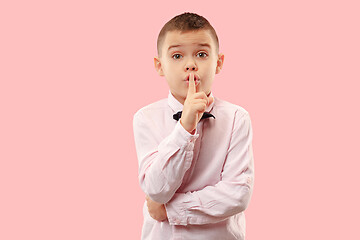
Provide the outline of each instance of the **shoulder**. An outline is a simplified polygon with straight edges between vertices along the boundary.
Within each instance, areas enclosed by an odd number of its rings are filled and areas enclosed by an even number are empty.
[[[215,101],[214,110],[216,109],[216,111],[229,116],[229,117],[236,118],[242,118],[246,116],[249,116],[249,112],[243,107],[219,98],[215,97]]]
[[[216,109],[216,116],[220,116],[221,118],[221,123],[227,123],[229,124],[229,128],[231,128],[233,133],[235,133],[246,136],[250,133],[250,137],[252,137],[252,127],[251,118],[248,111],[243,107],[229,102],[221,99],[215,98],[216,107],[214,110]]]
[[[168,107],[167,98],[163,98],[165,99],[162,99],[147,105],[137,110],[134,115],[134,119],[138,118],[140,116],[144,116],[149,117],[149,115],[156,115],[160,113],[160,112],[164,112],[167,108]]]

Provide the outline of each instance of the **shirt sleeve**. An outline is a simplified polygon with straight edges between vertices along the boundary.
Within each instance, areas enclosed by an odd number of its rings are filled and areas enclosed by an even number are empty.
[[[254,169],[252,145],[252,129],[250,117],[247,113],[240,118],[236,117],[235,120],[232,135],[225,163],[223,168],[221,180],[213,186],[209,186],[197,191],[182,193],[175,193],[174,197],[165,206],[170,225],[186,225],[190,224],[197,225],[220,222],[246,209],[250,201],[252,193],[254,178]]]
[[[135,143],[139,166],[139,180],[142,191],[153,200],[160,203],[166,203],[171,199],[176,191],[181,185],[185,173],[191,166],[193,155],[194,144],[199,135],[196,131],[193,135],[186,131],[180,123],[180,121],[178,121],[170,135],[160,141],[158,135],[155,131],[150,120],[146,121],[146,117],[144,117],[142,113],[138,111],[134,116],[133,121],[133,127]]]

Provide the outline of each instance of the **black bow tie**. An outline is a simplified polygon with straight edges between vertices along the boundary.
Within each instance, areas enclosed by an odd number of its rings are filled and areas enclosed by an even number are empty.
[[[202,118],[199,120],[205,119],[211,117],[213,117],[215,120],[215,116],[208,112],[204,112]],[[181,111],[177,112],[177,113],[173,115],[173,119],[175,119],[177,121],[181,118],[182,112],[183,111]]]

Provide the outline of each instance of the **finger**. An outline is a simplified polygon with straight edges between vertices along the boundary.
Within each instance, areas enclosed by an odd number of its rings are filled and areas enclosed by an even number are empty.
[[[189,86],[187,95],[188,97],[191,96],[195,93],[196,93],[196,90],[194,78],[194,74],[192,73],[190,73],[189,80]]]
[[[197,99],[205,99],[206,101],[207,102],[208,102],[208,98],[206,94],[205,93],[201,91],[202,92],[197,92],[193,94],[192,98]]]
[[[212,97],[208,97],[208,102],[207,106],[209,106],[214,102],[214,98]]]
[[[204,99],[193,99],[191,102],[191,103],[196,104],[202,103],[206,105],[207,105],[207,101]]]
[[[201,113],[205,112],[206,108],[206,104],[204,103],[196,103],[198,104],[194,104],[194,108],[197,112],[201,112]]]

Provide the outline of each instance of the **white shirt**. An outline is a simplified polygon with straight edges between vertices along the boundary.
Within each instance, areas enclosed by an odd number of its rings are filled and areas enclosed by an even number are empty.
[[[183,109],[183,105],[169,92],[168,98],[156,102],[142,108],[135,113],[133,121],[134,136],[139,166],[139,180],[142,190],[154,201],[165,204],[168,220],[161,222],[155,220],[149,214],[145,200],[143,208],[144,219],[142,231],[142,240],[192,240],[222,240],[245,239],[245,218],[244,211],[247,207],[251,198],[254,180],[254,169],[252,145],[252,128],[249,114],[244,108],[216,98],[206,110],[215,116],[200,121],[197,125],[196,131],[193,136],[183,128],[179,121],[173,120],[173,115]]]

